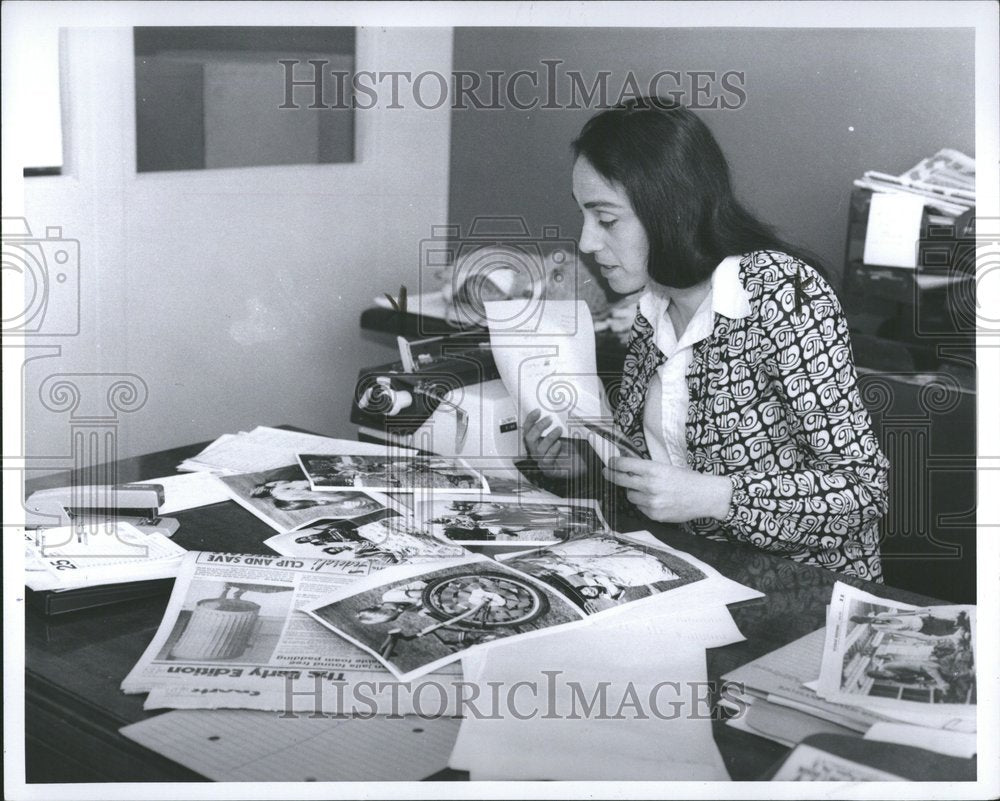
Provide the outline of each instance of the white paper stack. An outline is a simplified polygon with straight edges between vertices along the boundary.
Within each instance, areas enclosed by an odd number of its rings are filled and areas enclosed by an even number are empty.
[[[975,160],[958,151],[951,149],[942,149],[933,156],[925,159],[901,175],[897,176],[877,171],[866,171],[862,179],[855,180],[853,185],[880,193],[911,196],[948,218],[953,219],[969,208],[975,207]]]
[[[241,432],[237,434],[224,434],[198,454],[181,462],[176,468],[181,471],[208,472],[218,475],[232,475],[274,469],[297,463],[297,453],[338,454],[371,454],[380,455],[386,452],[385,446],[319,436],[305,433],[259,426],[248,432]],[[401,455],[414,453],[406,448],[394,448],[392,452]]]
[[[82,528],[82,535],[72,526],[41,530],[26,535],[26,586],[33,590],[59,590],[175,577],[186,551],[161,534],[144,534],[129,523],[119,522],[107,525],[102,523]]]

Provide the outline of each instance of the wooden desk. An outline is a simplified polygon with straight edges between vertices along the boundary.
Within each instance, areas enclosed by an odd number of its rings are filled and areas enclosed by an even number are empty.
[[[120,736],[118,728],[154,715],[142,710],[142,695],[123,695],[118,684],[138,660],[157,629],[168,600],[165,596],[48,618],[26,609],[26,738],[27,782],[164,781],[198,781],[202,777]],[[768,597],[733,608],[733,617],[748,641],[708,651],[708,679],[715,681],[724,673],[824,625],[824,611],[837,575],[824,569],[804,566],[742,546],[722,544],[688,535],[671,526],[647,526],[662,540],[711,564],[728,577],[767,593]],[[173,539],[187,549],[258,553],[271,553],[261,542],[275,532],[237,504],[229,502],[175,514],[182,526]],[[760,779],[787,750],[772,742],[737,731],[716,720],[713,732],[733,780]],[[205,443],[118,462],[121,483],[171,474],[177,462],[203,449]],[[932,603],[930,598],[857,580],[848,583],[886,597],[913,604]],[[69,483],[66,474],[32,481],[28,491]],[[432,778],[464,778],[464,774],[446,770]],[[72,477],[84,484],[92,479],[83,471]]]

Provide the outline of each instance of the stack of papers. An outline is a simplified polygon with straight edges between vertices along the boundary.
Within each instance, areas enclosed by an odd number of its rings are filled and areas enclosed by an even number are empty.
[[[975,663],[973,654],[975,607],[940,606],[921,609],[883,599],[839,582],[835,585],[827,626],[726,674],[722,679],[744,687],[743,696],[733,696],[729,705],[735,713],[727,725],[792,747],[813,734],[845,734],[918,747],[953,756],[969,757],[975,753]],[[921,617],[927,618],[924,632],[919,631]]]
[[[82,527],[71,526],[26,532],[26,586],[35,591],[69,589],[175,577],[186,551],[161,534],[144,534],[131,524],[123,522],[105,524],[104,522]]]
[[[209,472],[221,476],[268,470],[295,464],[299,453],[339,454],[370,454],[381,455],[387,452],[385,446],[360,443],[356,441],[330,438],[304,433],[259,426],[250,431],[223,435],[194,457],[185,460],[177,466],[177,470]],[[407,449],[393,448],[393,453],[398,455],[413,452]]]
[[[866,171],[863,178],[854,181],[854,185],[880,193],[911,196],[918,199],[925,205],[952,219],[975,205],[975,160],[958,151],[951,149],[942,149],[932,157],[926,158],[909,170],[898,176],[875,171]]]
[[[216,728],[229,709],[334,714],[464,716],[463,738],[453,763],[480,778],[598,779],[623,778],[712,780],[728,778],[711,736],[705,649],[742,639],[724,605],[763,596],[644,532],[621,534],[611,530],[593,501],[568,502],[528,486],[512,464],[458,463],[437,457],[415,457],[412,451],[265,428],[222,437],[180,468],[209,472],[231,497],[279,532],[267,541],[277,556],[191,552],[181,566],[164,619],[146,651],[120,687],[127,693],[148,693],[145,707],[205,711],[204,715],[177,717]],[[470,712],[465,701],[499,687],[508,695],[538,677],[537,702],[553,712],[526,721],[517,713],[518,698],[504,697],[487,721]],[[188,756],[156,738],[173,730],[150,734],[150,745],[187,764]],[[583,701],[589,708],[582,721],[574,708]],[[489,555],[470,552],[464,545],[488,548]]]

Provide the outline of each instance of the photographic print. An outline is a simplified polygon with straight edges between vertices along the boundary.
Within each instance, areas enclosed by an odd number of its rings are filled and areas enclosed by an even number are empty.
[[[480,498],[438,498],[418,504],[418,520],[437,537],[470,545],[530,545],[555,543],[601,531],[606,531],[607,527],[596,505],[581,503],[565,503],[533,502],[517,498],[493,496]]]
[[[269,659],[280,638],[282,629],[291,607],[292,587],[232,581],[219,582],[199,581],[192,583],[176,622],[157,658],[187,663],[219,662],[257,663]]]
[[[977,702],[977,669],[975,653],[976,606],[952,605],[917,607],[891,602],[839,583],[834,591],[820,683],[821,693],[830,700],[851,704],[890,708],[936,717],[941,715],[974,716]]]
[[[331,492],[314,491],[302,470],[296,464],[268,471],[221,477],[234,500],[277,530],[283,532],[320,519],[338,518],[349,519],[373,513],[391,507],[388,499],[374,497],[367,493],[350,490]]]
[[[459,459],[431,456],[390,457],[366,455],[344,455],[336,456],[309,454],[299,454],[298,460],[313,490],[324,492],[354,488],[380,492],[410,493],[420,491],[489,492],[490,489],[483,476]]]
[[[543,584],[485,557],[472,557],[435,570],[393,568],[361,581],[344,591],[305,610],[319,621],[379,658],[400,680],[407,681],[458,658],[469,648],[583,619],[579,609]]]
[[[586,612],[592,614],[671,590],[707,578],[700,569],[671,552],[635,542],[609,532],[561,543],[534,552],[498,557],[507,565],[548,583]]]
[[[325,519],[316,521],[289,532],[272,537],[263,543],[282,555],[307,557],[366,560],[378,567],[457,556],[464,552],[461,547],[443,542],[417,527],[394,510],[385,509],[352,519]]]

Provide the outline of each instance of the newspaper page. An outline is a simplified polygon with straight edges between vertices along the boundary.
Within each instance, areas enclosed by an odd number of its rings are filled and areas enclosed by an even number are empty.
[[[975,719],[977,694],[975,649],[976,606],[951,605],[916,607],[881,598],[839,582],[834,587],[828,618],[827,633],[817,694],[830,701],[873,709],[889,714],[898,711],[913,723],[923,717],[931,727],[953,721],[955,728],[963,728],[968,721]]]
[[[326,518],[353,518],[395,506],[384,494],[365,491],[350,490],[337,492],[319,492],[312,489],[306,476],[297,464],[271,470],[221,477],[233,500],[279,532],[284,532]]]
[[[386,714],[410,714],[416,685],[402,688],[376,660],[303,613],[300,608],[375,573],[377,566],[368,559],[325,559],[202,552],[190,552],[185,558],[160,627],[144,654],[122,683],[124,693],[139,693],[157,689],[176,693],[179,706],[194,705],[192,698],[200,699],[200,707],[234,705],[254,709],[322,711],[330,714],[364,712]],[[441,685],[461,678],[454,666],[448,672],[427,679]],[[456,693],[437,691],[434,696],[454,697]]]

